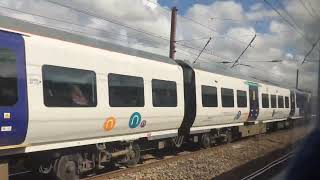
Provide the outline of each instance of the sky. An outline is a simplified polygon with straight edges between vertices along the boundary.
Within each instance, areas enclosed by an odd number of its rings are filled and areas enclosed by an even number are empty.
[[[222,70],[237,73],[289,87],[295,87],[296,69],[300,70],[299,84],[302,89],[310,90],[315,92],[317,85],[317,75],[319,63],[319,44],[308,57],[308,62],[300,65],[305,56],[312,46],[320,36],[320,0],[266,0],[272,5],[273,9],[262,0],[160,0],[62,0],[0,0],[0,14],[25,20],[34,23],[79,34],[146,51],[168,56],[170,31],[170,8],[174,6],[178,7],[176,57],[192,64],[210,37],[213,38],[194,65],[196,67],[200,66],[212,70]],[[253,67],[237,66],[231,69],[231,64],[221,64],[222,61],[235,61],[255,35],[256,38],[246,52],[240,57],[240,63],[249,65]],[[268,63],[263,61],[278,60],[283,60],[279,63]],[[280,12],[281,16],[274,11]]]

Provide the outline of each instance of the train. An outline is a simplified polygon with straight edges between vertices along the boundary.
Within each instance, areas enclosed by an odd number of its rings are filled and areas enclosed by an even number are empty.
[[[219,73],[199,67],[196,68],[184,61],[171,59],[166,57],[121,46],[84,36],[7,17],[1,15],[0,28],[0,144],[0,159],[6,161],[13,167],[22,162],[24,166],[43,175],[54,175],[59,180],[78,179],[83,174],[96,169],[101,169],[113,163],[121,163],[132,167],[139,162],[141,152],[149,149],[178,148],[187,143],[194,143],[207,148],[220,141],[229,142],[237,138],[259,134],[273,129],[290,127],[295,120],[303,120],[311,94],[295,89],[291,89],[245,77]]]

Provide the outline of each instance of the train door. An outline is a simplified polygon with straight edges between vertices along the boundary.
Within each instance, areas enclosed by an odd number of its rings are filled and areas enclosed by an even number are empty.
[[[293,90],[290,90],[290,100],[291,104],[290,117],[294,116],[295,112],[296,105],[294,104],[296,104],[295,101],[295,94]]]
[[[249,85],[249,96],[250,106],[250,110],[249,114],[248,121],[252,121],[256,120],[259,114],[259,99],[258,90],[258,86],[254,85]]]
[[[27,108],[27,98],[26,75],[25,54],[24,45],[24,41],[21,35],[0,30],[0,146],[18,145],[24,142],[27,130],[28,119]]]

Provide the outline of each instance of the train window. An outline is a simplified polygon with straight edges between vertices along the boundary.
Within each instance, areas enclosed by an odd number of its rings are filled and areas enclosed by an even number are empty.
[[[269,108],[269,95],[267,94],[262,94],[262,107],[265,108]]]
[[[115,74],[112,73],[108,75],[109,93],[109,103],[111,107],[143,107],[144,105],[144,84],[143,79],[142,77],[138,77],[125,75]]]
[[[233,89],[221,88],[222,105],[222,107],[234,107],[234,94]]]
[[[176,82],[153,79],[152,82],[152,92],[153,106],[156,107],[176,107],[177,105],[177,87]]]
[[[96,75],[93,71],[62,67],[48,65],[44,65],[42,69],[43,77],[43,82],[44,104],[48,107],[94,107],[97,105],[96,86]]]
[[[237,90],[237,103],[238,107],[247,107],[247,95],[246,91]]]
[[[284,108],[284,103],[283,96],[278,96],[278,108]]]
[[[218,106],[217,93],[217,88],[215,87],[202,85],[201,87],[202,91],[202,106],[205,107],[216,107]]]
[[[276,95],[271,95],[271,108],[277,108],[276,97]]]
[[[8,49],[0,49],[0,101],[0,106],[11,106],[15,105],[18,99],[18,88],[16,61],[16,56],[13,51],[12,51]]]
[[[289,97],[286,96],[285,99],[285,108],[289,108]]]

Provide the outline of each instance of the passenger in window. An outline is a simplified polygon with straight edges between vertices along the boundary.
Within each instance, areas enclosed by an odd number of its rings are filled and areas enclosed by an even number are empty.
[[[86,98],[78,85],[72,85],[71,88],[71,94],[72,104],[79,106],[88,106],[88,102],[87,98]]]

